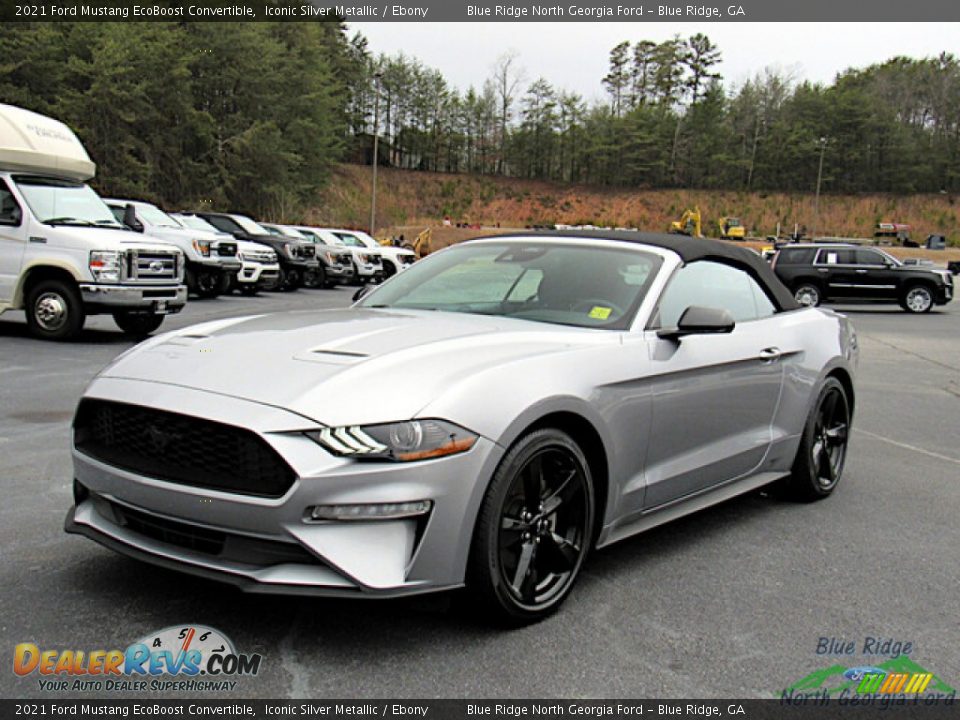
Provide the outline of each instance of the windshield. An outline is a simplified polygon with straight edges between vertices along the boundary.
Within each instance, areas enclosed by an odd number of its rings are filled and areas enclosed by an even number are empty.
[[[297,232],[299,233],[301,237],[313,243],[318,244],[322,244],[321,238],[315,233],[309,230],[302,228],[296,228]]]
[[[660,257],[650,252],[583,245],[531,242],[515,242],[463,244],[422,260],[362,300],[358,306],[448,311],[510,317],[572,326],[622,329],[627,328],[662,263]]]
[[[242,228],[242,230],[249,234],[260,235],[269,234],[267,230],[248,217],[240,215],[230,215],[234,222]]]
[[[359,247],[361,248],[366,247],[362,241],[357,237],[351,234],[347,233],[335,232],[334,235],[345,245],[353,247]]]
[[[149,225],[156,227],[166,227],[179,229],[181,226],[177,223],[175,219],[155,206],[147,204],[137,203],[135,206],[136,213],[139,219]]]
[[[222,234],[223,232],[201,218],[197,216],[187,215],[177,215],[174,219],[178,221],[182,226],[189,229],[202,230],[215,233]]]
[[[40,222],[53,225],[97,226],[124,229],[123,225],[117,221],[110,209],[96,193],[85,184],[42,177],[18,176],[13,178],[34,215]]]

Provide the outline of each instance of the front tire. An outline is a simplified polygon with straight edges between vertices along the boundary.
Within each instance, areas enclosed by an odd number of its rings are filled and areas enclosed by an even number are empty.
[[[196,271],[188,268],[187,273],[187,284],[189,291],[204,299],[211,299],[215,298],[220,294],[221,288],[221,279],[219,273],[216,273],[204,270]]]
[[[161,315],[144,313],[137,313],[122,311],[113,313],[114,321],[124,333],[136,337],[145,337],[159,328],[163,322],[165,316]]]
[[[781,482],[782,494],[791,499],[806,502],[820,500],[832,494],[841,478],[846,458],[851,418],[849,399],[842,384],[835,377],[828,377],[821,388],[816,402],[806,424],[791,474]]]
[[[594,486],[589,466],[581,449],[571,437],[560,430],[549,428],[535,431],[519,439],[502,460],[488,488],[480,509],[472,543],[466,584],[473,600],[496,619],[511,625],[521,625],[539,621],[557,610],[571,590],[592,544],[594,521]]]
[[[39,282],[29,291],[26,306],[26,316],[29,332],[37,338],[52,340],[67,340],[76,337],[81,331],[85,321],[85,313],[81,299],[76,287],[67,282],[53,279]]]
[[[902,308],[908,312],[916,314],[920,314],[928,312],[932,309],[934,302],[933,294],[929,287],[925,285],[915,285],[907,288],[900,302]]]

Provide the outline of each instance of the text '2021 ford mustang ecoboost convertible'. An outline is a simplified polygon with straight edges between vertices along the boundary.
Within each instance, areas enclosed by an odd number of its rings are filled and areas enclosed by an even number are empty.
[[[345,309],[225,319],[158,336],[121,355],[89,385],[77,409],[74,425],[75,502],[65,528],[139,559],[263,592],[391,596],[462,587],[494,614],[514,622],[534,621],[555,609],[569,593],[589,550],[767,484],[803,501],[822,498],[834,491],[843,469],[853,408],[857,341],[849,321],[829,310],[800,306],[754,252],[720,242],[655,234],[594,232],[533,234],[472,240],[435,253]]]

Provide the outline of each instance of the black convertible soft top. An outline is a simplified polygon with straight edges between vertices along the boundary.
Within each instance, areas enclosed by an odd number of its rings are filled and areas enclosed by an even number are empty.
[[[724,241],[673,234],[630,231],[596,230],[533,230],[528,232],[514,233],[496,237],[569,237],[589,239],[600,239],[648,245],[673,251],[679,255],[685,264],[700,260],[710,260],[736,266],[750,273],[765,290],[781,311],[792,310],[800,307],[793,296],[761,257],[750,249]]]

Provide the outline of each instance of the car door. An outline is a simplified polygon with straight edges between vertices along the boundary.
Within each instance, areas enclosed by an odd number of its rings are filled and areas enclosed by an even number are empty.
[[[859,297],[858,286],[861,279],[857,272],[855,248],[822,248],[817,260],[817,266],[818,274],[822,276],[827,296],[831,298],[840,298]]]
[[[856,292],[858,297],[880,300],[896,300],[898,297],[896,271],[892,269],[890,261],[881,253],[875,250],[867,248],[858,248],[855,252],[856,263],[855,274]]]
[[[25,244],[22,210],[4,180],[0,179],[0,303],[8,303],[12,302],[22,266]]]
[[[645,509],[657,507],[753,472],[759,467],[771,444],[773,420],[780,394],[782,381],[781,355],[793,349],[782,347],[791,341],[779,330],[781,321],[772,302],[756,281],[743,269],[704,259],[679,268],[661,296],[650,330],[676,325],[684,309],[693,305],[726,309],[737,323],[731,333],[686,336],[678,341],[659,338],[655,332],[647,332],[651,369],[652,420],[645,474],[646,480]]]

